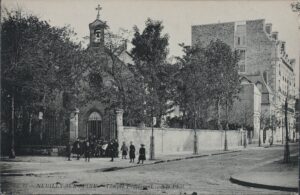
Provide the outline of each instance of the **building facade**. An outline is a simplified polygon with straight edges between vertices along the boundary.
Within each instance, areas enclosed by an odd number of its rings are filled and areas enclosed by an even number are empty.
[[[293,139],[295,128],[295,112],[294,108],[296,91],[295,86],[295,59],[290,59],[286,51],[286,45],[284,41],[279,40],[279,33],[272,31],[272,24],[264,22],[266,21],[262,19],[260,20],[255,20],[243,21],[192,26],[192,45],[199,45],[204,46],[208,45],[210,41],[218,39],[229,45],[232,49],[237,51],[240,57],[239,64],[239,75],[246,77],[259,88],[262,95],[261,106],[261,117],[269,118],[269,123],[276,123],[276,125],[272,124],[266,126],[277,128],[275,129],[276,134],[274,138],[277,141],[282,141],[284,136],[285,129],[284,128],[284,105],[286,98],[288,101],[288,112],[289,136]],[[276,122],[271,122],[271,117],[276,118]],[[263,133],[268,134],[268,132]]]

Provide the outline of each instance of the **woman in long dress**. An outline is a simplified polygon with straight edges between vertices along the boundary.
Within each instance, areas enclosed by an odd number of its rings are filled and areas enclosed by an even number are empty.
[[[142,165],[145,159],[146,161],[146,154],[145,156],[146,150],[145,152],[144,144],[141,144],[141,147],[139,151],[139,160],[137,164],[141,163],[139,162],[142,161]]]
[[[135,155],[135,147],[132,142],[131,140],[129,150],[130,164],[131,162],[134,163]]]

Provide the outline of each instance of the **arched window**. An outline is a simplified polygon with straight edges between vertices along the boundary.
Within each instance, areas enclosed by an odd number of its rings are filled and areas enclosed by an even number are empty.
[[[102,119],[99,113],[97,112],[92,112],[90,115],[88,120],[102,120]]]
[[[87,137],[88,138],[92,137],[99,138],[102,136],[102,119],[101,115],[97,112],[95,112],[95,111],[91,113],[88,118],[86,133]]]

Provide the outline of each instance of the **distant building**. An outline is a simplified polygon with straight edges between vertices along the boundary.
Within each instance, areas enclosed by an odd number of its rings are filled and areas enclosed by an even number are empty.
[[[275,122],[270,119],[275,117],[279,121],[276,125],[272,124],[266,126],[277,126],[276,128],[275,141],[282,141],[284,134],[284,102],[287,97],[289,101],[288,118],[290,137],[293,136],[295,129],[295,97],[296,93],[295,84],[295,59],[290,59],[286,51],[286,46],[285,42],[278,39],[278,32],[272,32],[272,24],[266,23],[264,19],[259,20],[255,20],[221,23],[192,26],[192,45],[199,44],[203,46],[209,45],[210,41],[218,39],[229,45],[233,50],[237,50],[240,56],[239,67],[239,72],[240,76],[248,79],[249,83],[253,83],[261,91],[261,107],[260,118],[267,117],[270,124]],[[265,138],[270,131],[262,131]]]

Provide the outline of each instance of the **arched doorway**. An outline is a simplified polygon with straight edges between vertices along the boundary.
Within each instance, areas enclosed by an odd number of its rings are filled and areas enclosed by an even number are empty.
[[[98,112],[94,111],[89,115],[87,123],[87,128],[86,133],[87,137],[90,137],[101,138],[99,137],[103,136],[102,127],[102,118],[100,114]]]

